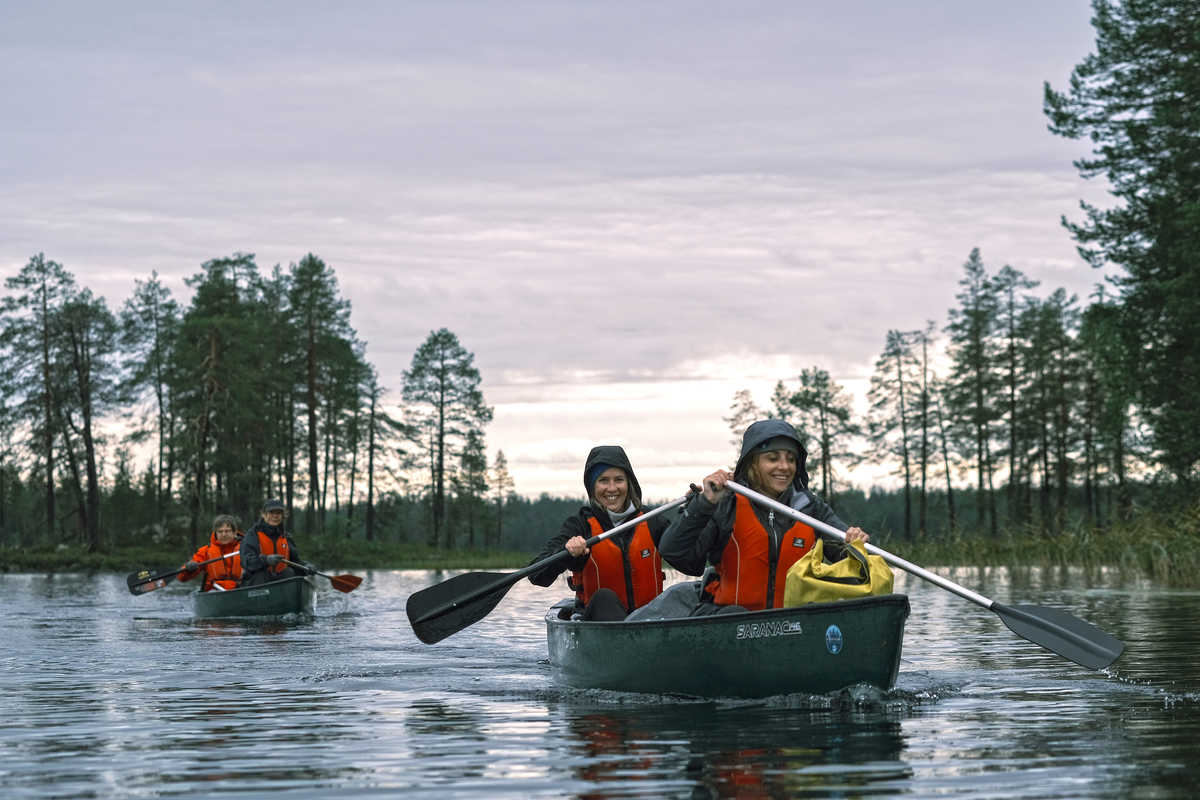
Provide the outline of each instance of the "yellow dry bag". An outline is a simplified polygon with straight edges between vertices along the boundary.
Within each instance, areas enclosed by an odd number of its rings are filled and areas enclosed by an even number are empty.
[[[823,562],[823,540],[819,536],[812,549],[793,565],[787,572],[783,605],[788,608],[814,602],[824,602],[892,593],[893,571],[881,556],[866,553],[865,546],[858,542],[846,547],[847,556],[831,565]]]

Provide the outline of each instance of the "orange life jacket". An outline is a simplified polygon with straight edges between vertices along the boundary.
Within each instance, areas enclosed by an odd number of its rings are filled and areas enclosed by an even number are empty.
[[[262,531],[257,531],[261,555],[266,556],[272,554],[278,554],[285,560],[290,558],[290,549],[286,535],[281,533],[278,539],[273,539]],[[269,573],[279,574],[290,566],[281,560],[278,564],[266,568]]]
[[[654,544],[648,523],[643,522],[635,526],[625,550],[610,537],[591,546],[589,559],[582,571],[573,573],[571,584],[581,605],[586,605],[600,588],[608,588],[614,591],[628,612],[646,604],[662,592],[664,579],[661,556]],[[588,519],[593,536],[605,533],[599,521],[593,516]]]
[[[796,521],[782,534],[769,531],[761,524],[750,501],[741,495],[736,495],[733,530],[716,567],[718,578],[706,586],[717,605],[740,605],[750,610],[782,607],[787,570],[813,546],[816,534],[812,527]],[[771,511],[770,520],[774,519],[775,512]]]
[[[199,548],[191,559],[197,563],[219,558],[220,560],[207,564],[203,568],[205,574],[200,591],[209,591],[215,582],[225,589],[237,589],[242,573],[240,554],[225,558],[220,557],[240,549],[241,533],[233,541],[223,545],[218,542],[214,531],[210,537],[210,543]],[[188,581],[195,577],[200,571],[190,573],[184,572],[179,575],[179,581]]]

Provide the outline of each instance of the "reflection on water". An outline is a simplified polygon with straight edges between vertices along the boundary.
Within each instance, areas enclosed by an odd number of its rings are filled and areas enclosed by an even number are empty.
[[[947,576],[994,599],[1064,608],[1126,640],[1126,654],[1106,672],[1090,673],[1014,635],[992,614],[933,586],[897,574],[897,590],[909,593],[912,607],[898,684],[892,692],[862,689],[815,697],[800,694],[756,700],[709,700],[569,689],[555,685],[547,661],[542,614],[559,594],[519,583],[488,618],[434,646],[419,644],[403,611],[406,596],[453,573],[375,572],[351,595],[320,587],[314,617],[263,621],[193,619],[187,587],[174,586],[135,598],[120,577],[0,575],[1,797],[261,796],[273,793],[327,798],[345,793],[413,797],[634,797],[961,796],[996,797],[1191,797],[1193,752],[1200,737],[1200,592],[1166,591],[1103,571],[963,569]]]
[[[567,759],[576,778],[594,787],[579,796],[593,798],[654,794],[672,786],[695,797],[790,797],[816,790],[857,791],[868,785],[904,780],[911,772],[901,759],[904,747],[899,721],[878,712],[848,708],[825,711],[792,711],[783,715],[752,706],[718,709],[707,703],[656,707],[652,713],[633,709],[561,709],[574,741]]]

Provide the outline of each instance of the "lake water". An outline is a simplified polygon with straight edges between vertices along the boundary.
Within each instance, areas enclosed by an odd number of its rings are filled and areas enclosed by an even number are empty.
[[[997,601],[1062,607],[1126,641],[1127,652],[1106,672],[1089,672],[1013,635],[996,615],[915,578],[897,572],[897,590],[909,594],[912,605],[897,688],[888,693],[713,701],[568,689],[555,684],[547,660],[543,612],[564,593],[518,583],[486,620],[433,646],[421,644],[412,633],[404,609],[407,596],[454,573],[375,570],[353,594],[340,594],[320,580],[315,617],[266,623],[193,620],[187,586],[174,586],[134,598],[121,575],[0,576],[0,798],[197,797],[660,798],[767,797],[1191,798],[1200,773],[1200,594],[1063,571],[956,570],[940,573]]]

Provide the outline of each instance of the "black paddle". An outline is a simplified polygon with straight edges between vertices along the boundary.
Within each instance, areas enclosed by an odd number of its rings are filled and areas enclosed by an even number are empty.
[[[489,614],[512,587],[522,579],[557,562],[569,559],[571,555],[565,550],[510,574],[485,572],[465,573],[411,594],[406,604],[406,611],[415,634],[424,643],[433,644],[475,623]],[[686,495],[614,527],[585,541],[589,547],[617,533],[637,525],[686,501]]]
[[[132,594],[139,595],[147,593],[163,587],[177,575],[188,570],[184,567],[155,575],[151,575],[149,571],[145,569],[132,573],[127,576],[128,587]],[[197,568],[238,555],[239,551],[234,551],[225,555],[198,563]]]
[[[285,559],[283,559],[284,562],[294,567],[310,571],[314,574],[330,579],[332,587],[341,592],[348,593],[354,591],[362,582],[363,578],[350,574],[346,574],[334,576],[319,572],[312,568],[299,563]]]
[[[1064,611],[1031,605],[1008,606],[994,601],[868,543],[865,548],[870,552],[881,556],[889,563],[996,613],[1010,630],[1022,637],[1082,666],[1095,670],[1107,667],[1120,656],[1124,648],[1122,642],[1104,631]],[[845,539],[844,533],[831,526],[732,481],[726,481],[725,486],[750,499],[831,535]]]

